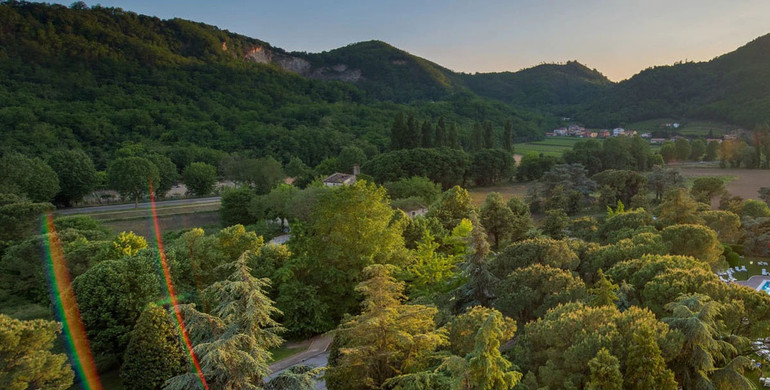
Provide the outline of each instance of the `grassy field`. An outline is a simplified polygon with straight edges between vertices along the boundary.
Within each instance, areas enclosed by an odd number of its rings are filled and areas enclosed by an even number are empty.
[[[515,196],[524,197],[527,192],[527,187],[528,183],[514,183],[512,184],[508,184],[489,187],[478,187],[469,189],[470,196],[474,205],[479,206],[483,203],[489,193],[494,192],[498,192],[502,194],[505,201],[507,202],[511,197]]]
[[[582,140],[586,140],[585,138],[567,137],[549,137],[544,140],[525,143],[520,143],[514,144],[514,153],[522,155],[532,151],[546,155],[554,156],[558,157],[561,156],[564,150],[571,149],[575,143]]]

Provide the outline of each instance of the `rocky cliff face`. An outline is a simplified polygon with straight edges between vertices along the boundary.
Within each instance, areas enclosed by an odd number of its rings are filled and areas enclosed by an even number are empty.
[[[343,64],[338,64],[331,67],[325,67],[313,68],[310,62],[300,57],[290,55],[276,52],[261,46],[256,46],[246,52],[244,59],[252,62],[266,64],[273,64],[285,70],[293,72],[312,79],[327,80],[333,80],[349,82],[355,82],[362,78],[360,69],[349,69],[347,65]],[[223,50],[226,50],[226,44],[223,42]]]

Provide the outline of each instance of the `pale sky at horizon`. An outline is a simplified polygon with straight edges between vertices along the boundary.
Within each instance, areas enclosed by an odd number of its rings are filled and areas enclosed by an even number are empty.
[[[671,64],[678,61],[706,61],[737,48],[760,36],[770,33],[770,0],[585,0],[581,1],[557,0],[474,1],[462,0],[394,0],[390,1],[342,0],[331,2],[300,0],[267,1],[139,0],[85,1],[90,6],[98,3],[165,19],[176,17],[211,24],[223,29],[262,40],[289,51],[321,52],[361,41],[377,39],[458,72],[481,72],[514,71],[540,64],[576,60],[601,72],[614,81],[625,79],[651,66]],[[68,5],[74,1],[55,1]]]

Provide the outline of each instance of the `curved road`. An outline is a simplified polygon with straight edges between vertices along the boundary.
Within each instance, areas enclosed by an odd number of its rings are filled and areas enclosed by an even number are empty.
[[[60,215],[83,214],[117,211],[126,211],[143,209],[147,209],[151,207],[151,202],[140,202],[136,208],[135,207],[134,203],[109,205],[59,209],[54,212]],[[167,200],[159,201],[155,202],[157,208],[164,207],[203,204],[217,204],[221,202],[221,196],[216,196],[216,197]]]

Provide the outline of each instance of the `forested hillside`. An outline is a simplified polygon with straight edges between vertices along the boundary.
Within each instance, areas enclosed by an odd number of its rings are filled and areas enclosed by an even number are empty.
[[[480,95],[497,99],[516,106],[521,106],[561,115],[572,116],[573,107],[593,99],[601,92],[609,88],[612,82],[599,72],[575,61],[569,61],[564,64],[545,64],[515,72],[462,74],[461,79],[472,91]]]
[[[680,63],[670,66],[658,66],[643,71],[637,75],[606,90],[602,97],[585,103],[579,110],[578,118],[592,126],[611,126],[654,118],[666,117],[716,120],[737,124],[750,129],[770,120],[770,40],[770,35],[765,35],[732,52],[718,57],[708,62],[692,62]]]
[[[84,149],[102,169],[115,151],[127,142],[170,156],[180,169],[192,160],[218,162],[223,152],[236,152],[257,157],[271,155],[285,163],[293,156],[312,166],[331,156],[336,156],[345,145],[353,144],[375,153],[386,149],[394,114],[407,111],[419,119],[435,121],[442,117],[458,126],[461,141],[470,134],[470,128],[476,121],[492,121],[500,132],[505,122],[514,119],[518,137],[538,137],[547,126],[545,117],[452,88],[425,86],[422,93],[409,84],[394,84],[390,93],[373,87],[397,80],[409,80],[397,75],[384,74],[371,78],[370,84],[357,85],[343,82],[311,80],[275,65],[253,60],[255,51],[269,51],[272,59],[293,57],[261,41],[233,34],[214,27],[178,19],[162,20],[118,9],[76,4],[70,7],[32,3],[8,2],[0,4],[0,120],[3,149],[35,155],[60,147]],[[420,69],[440,74],[436,67],[392,49]],[[342,50],[308,57],[320,63],[346,51]],[[369,43],[374,54],[390,47],[377,43]],[[367,62],[365,50],[360,55],[345,57]],[[427,82],[417,73],[413,83]]]

